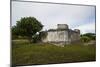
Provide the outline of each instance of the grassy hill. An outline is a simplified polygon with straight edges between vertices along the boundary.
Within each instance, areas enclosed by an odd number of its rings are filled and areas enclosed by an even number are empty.
[[[30,43],[26,41],[22,41],[18,40],[20,41],[13,41],[12,44],[12,64],[15,65],[27,65],[34,64],[32,65],[41,64],[45,64],[58,63],[62,63],[77,62],[91,61],[95,61],[96,59],[96,46],[94,45],[85,45],[81,44],[77,45],[79,44],[75,45],[67,45],[64,47],[59,47],[48,43],[42,44],[43,43],[38,44],[40,43],[36,44]]]

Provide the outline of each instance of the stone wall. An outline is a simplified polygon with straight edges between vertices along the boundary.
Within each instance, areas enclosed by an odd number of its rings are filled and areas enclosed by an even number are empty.
[[[76,29],[74,30],[68,29],[68,25],[64,24],[58,24],[58,25],[57,29],[49,30],[47,32],[47,36],[41,40],[43,41],[41,42],[48,42],[53,43],[51,42],[56,43],[62,43],[69,44],[73,42],[81,40],[80,39],[80,30]]]
[[[68,29],[68,25],[66,24],[58,24],[57,27],[57,29]]]
[[[68,41],[68,32],[66,31],[55,31],[51,32],[52,31],[48,32],[48,34],[47,38],[49,42],[54,42],[52,41],[56,42],[59,42]]]
[[[48,31],[47,36],[46,38],[41,41],[46,42],[52,42],[59,43],[63,42],[64,43],[69,41],[68,38],[68,31]]]
[[[80,32],[72,31],[74,30],[69,30],[68,34],[69,38],[69,42],[72,43],[70,42],[75,42],[80,40]]]

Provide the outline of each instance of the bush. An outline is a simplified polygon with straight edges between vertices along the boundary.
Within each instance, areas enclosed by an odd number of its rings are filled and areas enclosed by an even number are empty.
[[[89,42],[91,39],[90,38],[86,36],[82,36],[81,39],[82,42]]]
[[[41,39],[39,35],[40,34],[37,34],[32,37],[32,42],[35,43],[39,42]]]
[[[12,40],[17,39],[18,39],[18,36],[16,35],[12,35]]]

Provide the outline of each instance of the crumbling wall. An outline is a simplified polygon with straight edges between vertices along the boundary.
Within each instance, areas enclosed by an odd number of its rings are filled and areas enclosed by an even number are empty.
[[[49,31],[47,37],[42,41],[47,42],[57,42],[55,43],[60,42],[58,43],[63,42],[67,42],[68,40],[68,31]]]
[[[78,42],[80,39],[80,32],[78,31],[69,30],[68,34],[69,32],[68,36],[69,34],[69,41],[70,43],[74,42]]]
[[[53,43],[51,42],[56,43],[62,43],[69,44],[73,42],[81,40],[80,39],[80,30],[77,29],[73,30],[69,29],[67,24],[58,24],[57,29],[52,29],[47,31],[47,36],[41,40],[44,42],[48,42]]]

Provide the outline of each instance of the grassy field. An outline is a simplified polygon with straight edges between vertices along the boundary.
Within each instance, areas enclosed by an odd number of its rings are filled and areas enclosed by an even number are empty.
[[[95,45],[88,45],[86,46],[85,44],[85,46],[81,44],[82,45],[67,45],[64,47],[60,47],[50,44],[33,44],[29,43],[26,41],[16,41],[12,42],[12,64],[15,65],[27,65],[34,64],[32,65],[41,64],[45,64],[58,63],[62,63],[77,62],[91,61],[95,61],[96,59],[96,49]]]

